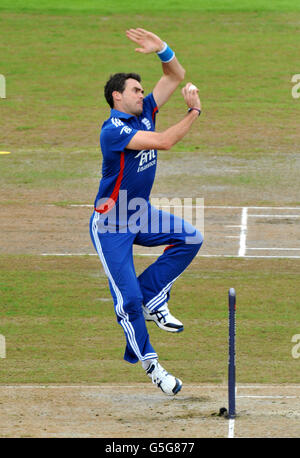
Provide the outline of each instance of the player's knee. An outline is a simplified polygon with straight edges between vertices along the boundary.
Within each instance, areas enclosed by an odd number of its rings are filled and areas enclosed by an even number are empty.
[[[129,315],[131,319],[135,319],[141,315],[142,313],[142,305],[143,297],[141,293],[138,293],[134,294],[134,291],[124,299],[123,308],[125,313]]]
[[[188,245],[191,251],[195,252],[196,255],[198,251],[199,251],[203,243],[203,236],[201,232],[197,230],[195,230],[195,232],[190,236],[186,237],[186,245]]]
[[[196,244],[200,245],[199,246],[200,249],[202,245],[204,240],[202,233],[200,231],[196,230],[196,236],[195,234]]]

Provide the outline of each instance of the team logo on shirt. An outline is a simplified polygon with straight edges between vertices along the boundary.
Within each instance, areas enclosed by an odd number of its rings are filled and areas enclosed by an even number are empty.
[[[118,118],[111,118],[111,120],[112,124],[116,127],[124,126],[124,123]]]
[[[156,164],[156,153],[154,149],[150,149],[152,150],[141,150],[135,157],[135,158],[139,158],[139,163],[137,171],[138,172],[144,171],[146,169]]]
[[[151,130],[151,125],[150,121],[146,118],[144,117],[141,122],[146,126],[147,130]]]
[[[143,171],[156,164],[156,152],[153,148],[149,150],[141,150],[134,158],[139,158],[139,162],[137,170],[138,173]],[[132,133],[132,129],[126,125],[118,118],[113,117],[111,120],[112,124],[116,127],[121,127],[120,134],[121,136],[123,133],[128,134]],[[151,130],[151,123],[145,116],[142,120],[142,123],[146,126],[147,130]]]
[[[132,131],[132,129],[124,124],[120,119],[116,118],[112,118],[111,120],[112,124],[116,127],[122,127],[122,129],[120,131],[120,135],[124,134],[122,133],[125,132],[126,134],[130,134]]]
[[[126,134],[130,134],[132,131],[132,129],[127,126],[126,126],[122,127],[122,128],[120,132],[120,136],[124,131]]]

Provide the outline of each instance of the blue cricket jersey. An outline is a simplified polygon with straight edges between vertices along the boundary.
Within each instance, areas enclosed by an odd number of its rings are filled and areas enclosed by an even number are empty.
[[[140,151],[127,149],[126,147],[132,138],[139,130],[150,131],[155,131],[155,120],[158,109],[152,93],[144,97],[142,114],[139,117],[112,109],[110,118],[103,123],[100,135],[100,143],[103,157],[102,168],[102,177],[100,181],[99,190],[95,200],[95,210],[100,213],[104,214],[109,212],[113,208],[117,209],[120,204],[124,194],[120,191],[127,191],[126,196],[128,203],[131,199],[138,198],[142,198],[148,202],[155,176],[157,161],[157,150],[142,150]]]

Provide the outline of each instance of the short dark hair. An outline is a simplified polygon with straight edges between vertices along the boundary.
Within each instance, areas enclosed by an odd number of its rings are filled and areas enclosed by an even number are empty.
[[[127,79],[134,79],[138,81],[139,82],[141,82],[141,77],[139,74],[135,73],[117,73],[115,74],[110,76],[110,77],[106,84],[104,89],[104,93],[106,100],[112,109],[114,107],[114,103],[113,99],[112,94],[115,90],[121,93],[125,90],[125,84]]]

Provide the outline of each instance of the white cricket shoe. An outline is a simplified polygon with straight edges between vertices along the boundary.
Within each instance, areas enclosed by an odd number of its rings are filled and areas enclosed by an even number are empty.
[[[157,360],[154,362],[152,362],[146,372],[148,376],[152,379],[152,383],[156,384],[166,395],[170,396],[174,396],[181,390],[182,386],[182,382],[169,373],[159,364]]]
[[[150,311],[147,307],[143,306],[143,311],[144,317],[146,321],[154,321],[157,325],[157,326],[166,331],[171,332],[180,332],[184,330],[183,324],[170,313],[167,302],[161,306],[161,307],[154,311]]]

